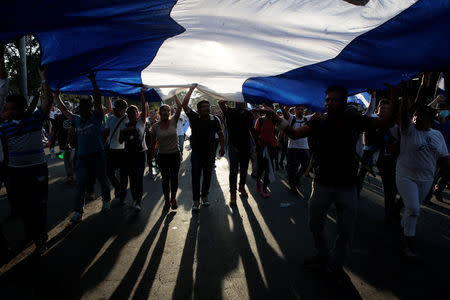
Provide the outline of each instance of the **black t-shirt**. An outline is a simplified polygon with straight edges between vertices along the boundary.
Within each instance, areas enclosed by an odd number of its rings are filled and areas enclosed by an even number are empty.
[[[186,115],[188,116],[191,128],[191,132],[190,143],[193,151],[194,151],[206,154],[214,154],[215,150],[214,146],[215,138],[215,134],[221,132],[221,127],[219,122],[217,118],[211,115],[208,119],[201,119],[197,113],[192,110]]]
[[[253,127],[253,123],[254,119],[252,113],[246,110],[240,110],[229,108],[224,113],[228,130],[228,144],[244,151],[249,150],[251,143],[251,137],[250,133]]]
[[[358,160],[356,154],[356,144],[361,132],[370,128],[372,118],[358,114],[352,113],[344,113],[340,118],[332,119],[325,115],[320,118],[307,122],[307,124],[312,130],[312,137],[316,143],[315,152],[317,165],[315,181],[322,184],[341,185],[354,185],[357,181]]]
[[[65,150],[66,144],[67,142],[68,132],[71,127],[71,122],[62,114],[58,114],[55,118],[53,122],[53,128],[55,135],[55,137],[58,142],[59,146],[61,150]]]

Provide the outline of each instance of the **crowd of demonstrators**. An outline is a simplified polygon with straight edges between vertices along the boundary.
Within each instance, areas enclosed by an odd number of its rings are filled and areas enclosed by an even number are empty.
[[[134,202],[134,206],[137,211],[141,211],[141,205],[143,194],[143,179],[145,168],[147,147],[145,141],[147,114],[147,108],[144,95],[144,91],[141,92],[141,111],[140,115],[137,107],[133,105],[129,106],[126,112],[128,117],[128,121],[123,129],[121,129],[119,136],[119,144],[124,144],[124,171],[130,182],[130,190]],[[124,194],[121,194],[120,202],[123,202],[126,195],[126,185],[124,188]]]
[[[244,103],[236,103],[236,108],[231,108],[227,106],[225,100],[220,100],[219,104],[226,121],[228,132],[228,150],[230,174],[229,175],[230,199],[230,206],[236,206],[236,191],[238,190],[241,196],[246,196],[248,195],[245,188],[251,149],[251,141],[256,139],[253,116],[246,108]],[[237,190],[237,176],[240,172],[239,183],[239,187]]]
[[[42,67],[40,74],[42,82],[41,93],[30,103],[21,95],[8,95],[8,81],[3,59],[0,64],[0,107],[1,113],[0,134],[1,182],[5,181],[11,207],[22,217],[27,238],[35,242],[37,253],[42,254],[46,248],[46,222],[48,190],[48,169],[41,135],[44,124],[50,118],[53,102],[56,102],[50,134],[50,149],[57,143],[63,154],[66,177],[65,182],[76,182],[72,222],[82,222],[85,201],[93,198],[94,185],[97,179],[102,193],[102,211],[110,211],[111,185],[119,203],[124,205],[127,194],[128,182],[136,213],[142,210],[144,182],[144,171],[147,163],[150,175],[154,178],[153,161],[157,163],[161,176],[165,212],[178,207],[177,199],[179,171],[183,155],[186,119],[180,112],[184,110],[191,126],[191,173],[193,202],[192,211],[199,211],[201,206],[209,206],[208,196],[218,147],[220,156],[224,156],[226,144],[228,149],[230,206],[237,207],[237,191],[242,198],[247,196],[247,177],[250,161],[252,166],[251,175],[256,179],[256,192],[264,198],[270,197],[269,184],[276,179],[274,170],[284,170],[284,159],[287,159],[286,171],[290,190],[297,196],[301,178],[312,169],[314,173],[311,196],[308,202],[308,222],[317,253],[303,263],[305,268],[324,271],[338,278],[346,277],[343,267],[351,245],[360,194],[366,174],[376,166],[380,174],[384,192],[385,222],[392,225],[398,222],[402,229],[402,244],[405,256],[409,258],[418,257],[414,242],[421,203],[433,192],[439,201],[450,177],[449,158],[450,124],[448,107],[443,96],[428,104],[422,92],[430,87],[430,74],[424,74],[417,96],[412,99],[404,84],[390,90],[390,97],[377,99],[378,91],[372,93],[370,106],[364,114],[347,104],[348,92],[343,86],[331,86],[325,91],[324,114],[308,112],[304,106],[282,107],[277,111],[272,107],[248,109],[245,103],[236,103],[234,109],[225,100],[219,101],[220,110],[204,100],[197,103],[195,112],[188,105],[196,84],[191,87],[182,101],[175,96],[177,106],[175,110],[164,103],[158,111],[149,111],[142,88],[140,109],[122,99],[115,100],[113,106],[108,98],[106,108],[102,107],[101,93],[97,85],[95,73],[88,74],[94,90],[93,96],[82,96],[76,109],[61,100],[59,92],[52,92],[46,78],[46,69]],[[333,204],[336,209],[337,219],[337,235],[334,247],[330,250],[324,234],[324,225],[328,211]],[[7,251],[7,243],[0,229],[0,253]],[[357,147],[364,132],[364,150],[360,156]],[[0,44],[0,53],[3,57],[3,46]]]
[[[191,152],[192,191],[193,195],[193,203],[192,210],[197,212],[200,208],[200,204],[205,207],[209,206],[208,196],[210,187],[213,169],[215,164],[216,150],[216,133],[219,138],[220,147],[219,154],[222,157],[225,153],[225,146],[224,135],[219,120],[214,116],[210,114],[211,108],[209,101],[203,100],[197,103],[197,112],[193,111],[188,105],[189,99],[187,96],[182,103],[183,108],[188,117],[191,128],[191,133],[190,142],[192,151]],[[202,176],[202,185],[200,183]]]

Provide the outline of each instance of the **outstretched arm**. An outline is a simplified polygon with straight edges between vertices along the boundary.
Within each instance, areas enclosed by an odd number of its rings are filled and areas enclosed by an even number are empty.
[[[45,116],[49,116],[49,115],[53,102],[52,92],[50,88],[49,84],[47,80],[46,73],[47,69],[46,66],[41,66],[39,69],[40,78],[41,78],[43,94],[43,98],[42,102],[41,109]]]
[[[189,113],[191,109],[189,108],[188,104],[190,99],[193,92],[197,86],[197,84],[194,84],[189,90],[184,99],[182,103],[182,106],[185,112],[188,113]]]
[[[58,91],[53,94],[54,100],[58,108],[65,117],[70,121],[72,121],[73,116],[71,112],[68,111],[68,110],[62,101],[60,97],[60,92]]]
[[[90,80],[91,81],[94,93],[93,95],[94,101],[94,110],[99,113],[104,114],[102,105],[101,100],[101,94],[96,81],[96,74],[93,72],[91,72],[88,77]]]
[[[175,119],[175,122],[179,122],[177,121],[179,120],[182,108],[182,105],[177,95],[175,95],[175,99],[177,106],[176,111],[175,109],[175,114],[173,118]]]
[[[148,116],[148,106],[146,104],[145,96],[144,94],[147,89],[143,87],[141,90],[141,118],[144,124],[145,124]]]
[[[106,109],[105,114],[109,114],[113,111],[112,106],[111,100],[109,96],[107,96],[105,97],[106,105]]]
[[[223,113],[225,114],[225,113],[228,109],[228,107],[225,100],[221,100],[219,101],[218,102],[219,106]]]

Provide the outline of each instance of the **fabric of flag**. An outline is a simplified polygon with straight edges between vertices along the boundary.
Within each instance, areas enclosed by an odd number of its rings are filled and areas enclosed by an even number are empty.
[[[351,102],[363,105],[366,109],[369,105],[370,103],[370,94],[366,92],[362,92],[364,93],[361,93],[351,96],[348,97],[348,101],[346,102]]]
[[[366,90],[384,88],[386,83],[394,84],[411,77],[421,70],[442,70],[450,68],[449,39],[441,38],[450,35],[450,0],[267,0],[86,0],[72,1],[38,0],[33,1],[17,0],[0,2],[0,41],[11,41],[25,34],[34,34],[39,40],[42,47],[42,63],[48,65],[48,75],[52,88],[74,93],[91,93],[91,87],[86,75],[89,71],[96,70],[99,86],[103,94],[138,94],[142,84],[155,89],[160,97],[168,97],[175,91],[197,82],[201,91],[231,100],[256,103],[277,102],[289,105],[302,104],[318,109],[323,107],[324,90],[328,85],[339,84],[347,87],[353,95]]]

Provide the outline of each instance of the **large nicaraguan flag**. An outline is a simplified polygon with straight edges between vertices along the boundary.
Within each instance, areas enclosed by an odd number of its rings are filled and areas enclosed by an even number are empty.
[[[385,83],[394,84],[422,70],[441,70],[450,68],[450,39],[444,37],[450,36],[450,0],[201,0],[83,0],[75,1],[37,0],[31,1],[18,0],[0,2],[0,41],[10,41],[26,34],[34,34],[40,41],[42,48],[42,63],[48,65],[51,86],[64,92],[89,93],[91,88],[85,74],[92,70],[96,70],[99,84],[104,93],[136,94],[142,84],[155,89],[163,97],[173,90],[198,82],[200,90],[226,99],[258,103],[267,101],[288,104],[306,104],[314,108],[322,107],[324,89],[331,84],[342,84],[355,94],[370,88],[383,88]]]

